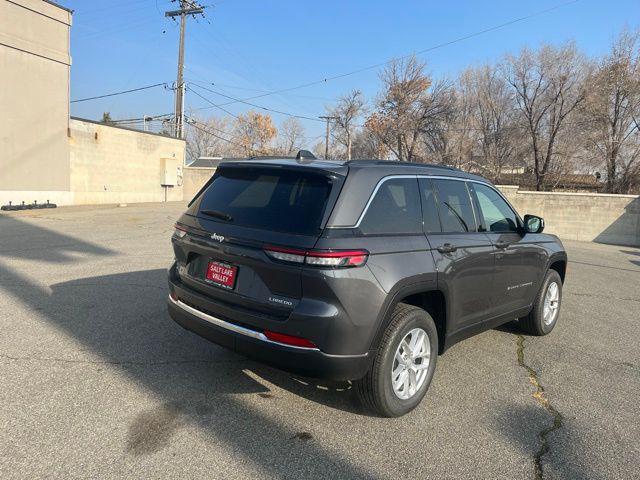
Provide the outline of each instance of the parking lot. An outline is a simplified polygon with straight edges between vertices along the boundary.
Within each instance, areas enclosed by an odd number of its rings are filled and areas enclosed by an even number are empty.
[[[544,339],[523,336],[511,325],[479,335],[453,347],[440,358],[432,386],[425,400],[413,413],[398,419],[374,418],[362,410],[347,384],[318,383],[267,368],[216,346],[176,326],[166,313],[166,269],[173,258],[169,240],[173,224],[185,204],[171,203],[116,207],[74,207],[0,215],[0,478],[55,477],[204,478],[536,478],[637,478],[640,435],[640,345],[640,248],[565,242],[570,260],[561,318],[554,332]]]

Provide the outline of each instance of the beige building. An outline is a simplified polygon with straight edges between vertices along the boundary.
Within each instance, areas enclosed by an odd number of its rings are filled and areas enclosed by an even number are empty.
[[[46,0],[0,0],[0,205],[51,201],[59,205],[156,201],[182,199],[181,185],[182,167],[184,163],[184,141],[144,132],[112,127],[86,120],[70,118],[70,31],[73,12]]]
[[[69,116],[70,42],[71,11],[41,0],[0,0],[0,191],[24,191],[30,202],[37,198],[42,199],[39,192],[47,191],[52,201],[62,192],[68,192],[70,185],[68,129]],[[0,203],[4,204],[5,194],[0,193]]]

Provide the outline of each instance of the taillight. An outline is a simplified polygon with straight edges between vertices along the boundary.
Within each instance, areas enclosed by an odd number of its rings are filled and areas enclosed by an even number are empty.
[[[263,334],[271,341],[287,345],[306,348],[317,348],[315,344],[309,340],[303,338],[285,334],[265,330]]]
[[[293,263],[305,264],[313,266],[334,268],[357,267],[361,266],[365,264],[369,254],[367,250],[360,249],[356,250],[303,250],[291,248],[275,246],[265,246],[264,250],[267,255],[276,260]]]
[[[178,224],[175,224],[174,227],[174,235],[179,238],[183,238],[187,233],[187,232],[186,228]]]
[[[277,260],[294,263],[304,263],[306,252],[307,251],[303,250],[289,248],[273,246],[268,246],[264,248],[265,253],[271,257]]]

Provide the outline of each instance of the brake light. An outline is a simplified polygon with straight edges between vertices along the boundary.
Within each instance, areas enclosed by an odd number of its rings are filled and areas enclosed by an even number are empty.
[[[187,232],[186,228],[176,223],[174,226],[174,235],[179,238],[183,238],[187,233]]]
[[[307,264],[320,266],[343,267],[355,267],[364,265],[368,256],[368,251],[364,250],[334,251],[312,251],[307,252],[306,261]]]
[[[307,252],[303,250],[288,248],[273,246],[268,246],[264,248],[265,253],[274,259],[288,262],[297,263],[304,263],[305,257]]]
[[[305,264],[313,266],[337,268],[352,267],[357,267],[365,264],[369,254],[367,250],[362,249],[352,250],[305,250],[275,246],[265,246],[264,250],[267,255],[276,260],[294,263]]]
[[[306,348],[318,348],[315,344],[309,340],[303,338],[285,334],[265,330],[263,333],[271,341],[287,345]]]

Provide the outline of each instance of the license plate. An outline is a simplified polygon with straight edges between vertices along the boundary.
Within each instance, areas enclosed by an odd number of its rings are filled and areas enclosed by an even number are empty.
[[[237,275],[238,267],[224,263],[215,261],[210,261],[208,265],[205,277],[207,281],[221,287],[228,289],[233,289],[235,285],[235,280]]]

